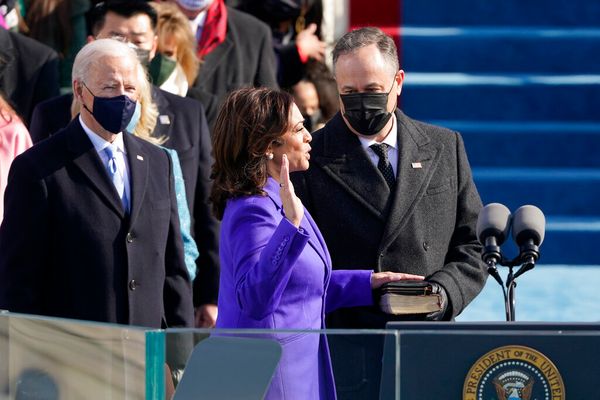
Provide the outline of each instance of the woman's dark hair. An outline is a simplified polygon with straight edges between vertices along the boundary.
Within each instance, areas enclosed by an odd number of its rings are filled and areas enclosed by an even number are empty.
[[[25,20],[28,30],[28,36],[41,42],[53,48],[59,52],[63,58],[69,51],[73,33],[71,17],[71,1],[67,0],[32,0],[29,4],[27,11]]]
[[[213,183],[210,197],[214,215],[221,221],[227,200],[231,198],[248,195],[265,195],[263,188],[267,179],[267,153],[270,146],[279,146],[278,140],[289,129],[293,98],[290,94],[267,88],[243,88],[230,93],[223,103],[216,121],[212,139],[214,160],[211,176]]]

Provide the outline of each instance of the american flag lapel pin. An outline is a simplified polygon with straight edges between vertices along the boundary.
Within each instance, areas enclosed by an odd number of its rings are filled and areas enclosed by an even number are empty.
[[[141,155],[137,155],[136,158],[141,161],[145,160],[144,159]]]
[[[415,162],[411,163],[412,168],[415,169],[420,169],[422,168],[422,164],[419,162]]]

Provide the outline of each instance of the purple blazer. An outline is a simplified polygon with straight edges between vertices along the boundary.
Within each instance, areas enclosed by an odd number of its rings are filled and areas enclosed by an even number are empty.
[[[268,196],[249,196],[228,200],[221,227],[220,253],[221,267],[217,328],[242,328],[312,330],[324,329],[325,314],[338,308],[372,304],[370,281],[372,270],[340,270],[332,271],[330,255],[318,228],[306,210],[299,229],[284,216],[278,183],[269,177],[265,189]],[[272,334],[283,347],[282,357],[275,373],[266,397],[270,399],[336,399],[335,387],[326,336],[305,332]]]

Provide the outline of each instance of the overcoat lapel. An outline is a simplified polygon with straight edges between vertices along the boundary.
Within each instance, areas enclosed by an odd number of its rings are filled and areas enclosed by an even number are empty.
[[[387,222],[382,236],[381,249],[388,247],[396,237],[425,192],[432,175],[436,168],[441,154],[442,145],[432,143],[427,135],[416,126],[401,112],[397,110],[399,156],[398,161],[398,173],[394,196],[387,218]]]
[[[127,152],[127,157],[129,165],[131,193],[130,214],[131,217],[129,222],[132,227],[136,219],[139,214],[147,188],[148,178],[148,164],[150,161],[137,142],[129,135],[124,135],[124,141]]]
[[[81,170],[90,183],[109,206],[114,211],[122,218],[126,216],[120,199],[117,192],[94,147],[82,128],[78,118],[76,118],[66,127],[69,131],[67,141],[69,150],[74,154],[73,161],[74,165]]]
[[[329,122],[330,125],[325,133],[323,155],[315,155],[311,161],[320,166],[333,180],[337,182],[355,199],[363,204],[365,208],[381,219],[385,218],[389,199],[390,191],[383,177],[368,157],[356,136],[348,129],[339,113]]]

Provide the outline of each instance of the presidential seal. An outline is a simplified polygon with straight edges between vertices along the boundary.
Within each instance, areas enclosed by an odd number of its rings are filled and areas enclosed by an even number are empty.
[[[520,346],[505,346],[494,349],[479,358],[469,371],[463,387],[463,400],[565,400],[565,390],[562,378],[557,368],[545,355],[531,348]]]

